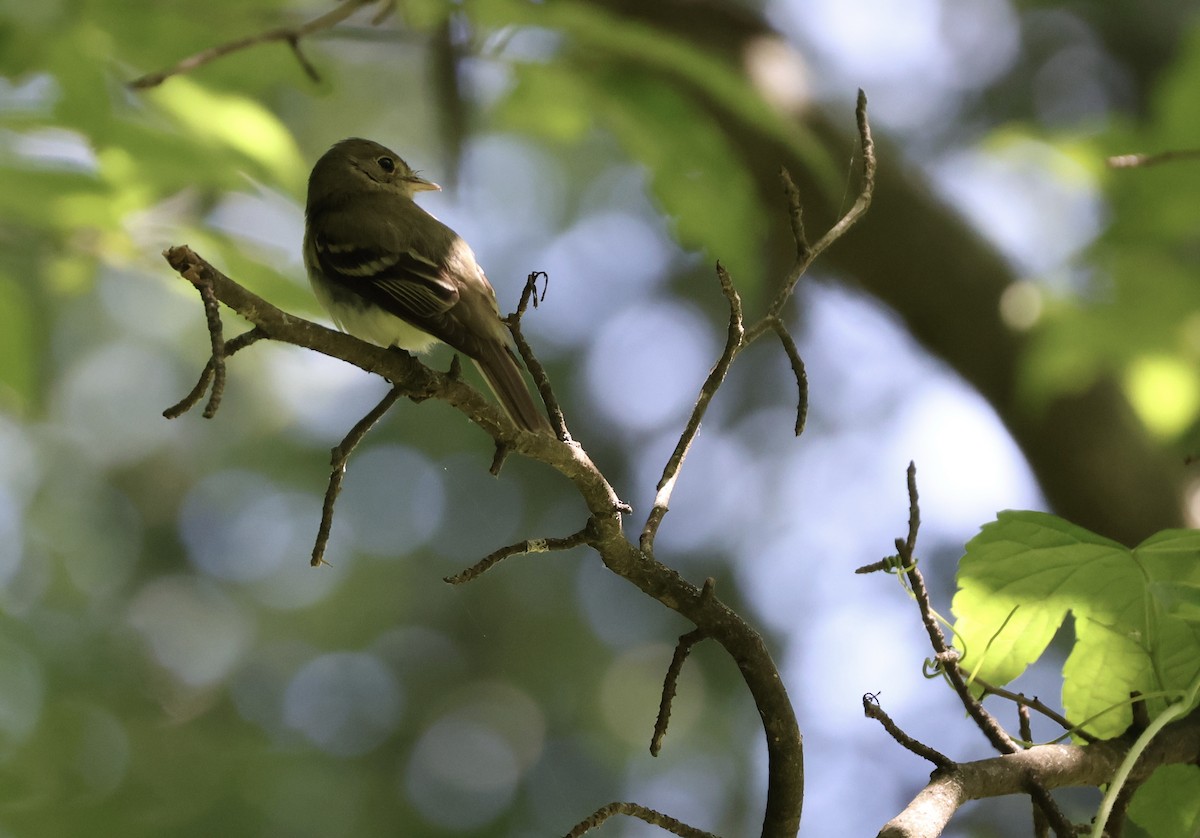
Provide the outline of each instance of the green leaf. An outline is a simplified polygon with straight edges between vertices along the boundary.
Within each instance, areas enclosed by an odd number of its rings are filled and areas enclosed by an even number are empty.
[[[1193,583],[1183,583],[1163,582],[1150,585],[1150,592],[1159,606],[1164,612],[1188,621],[1200,621],[1200,585]]]
[[[1069,612],[1074,617],[1075,643],[1064,667],[1063,703],[1070,718],[1098,736],[1115,736],[1127,727],[1131,718],[1128,702],[1132,690],[1146,694],[1183,690],[1200,666],[1200,630],[1154,596],[1164,582],[1184,586],[1200,582],[1200,532],[1172,530],[1155,535],[1132,550],[1047,513],[1005,511],[970,542],[958,568],[958,590],[952,606],[957,619],[955,630],[965,647],[964,668],[991,683],[1008,683],[1041,656]]]
[[[1186,765],[1172,765],[1159,768],[1138,790],[1132,800],[1128,813],[1132,820],[1156,838],[1193,838],[1200,833],[1200,767]]]

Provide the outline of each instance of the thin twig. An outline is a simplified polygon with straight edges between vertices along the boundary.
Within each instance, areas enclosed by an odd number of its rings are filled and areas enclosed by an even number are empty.
[[[1074,838],[1077,834],[1075,827],[1061,810],[1049,792],[1032,771],[1025,775],[1024,789],[1030,796],[1036,812],[1040,812],[1049,826],[1058,838]]]
[[[906,537],[894,539],[900,565],[905,573],[935,654],[935,658],[958,695],[961,703],[992,745],[1003,754],[1015,754],[1022,750],[997,721],[972,694],[958,664],[958,652],[947,644],[931,602],[915,558],[915,549],[920,527],[919,493],[917,488],[915,463],[910,462],[906,473],[909,502],[909,519]],[[1067,838],[1074,835],[1074,830],[1036,775],[1030,771],[1024,778],[1023,787],[1059,838]]]
[[[674,698],[677,693],[678,678],[693,646],[709,636],[703,629],[698,628],[679,637],[672,659],[665,676],[660,702],[660,706],[654,729],[650,746],[651,755],[657,757],[661,750],[662,743],[668,728]],[[705,581],[700,594],[701,601],[706,601],[712,598],[715,588],[715,578],[709,577]]]
[[[316,32],[330,28],[353,15],[359,8],[380,0],[343,0],[334,9],[300,26],[275,28],[208,48],[183,59],[167,69],[144,75],[129,82],[127,86],[134,90],[145,90],[159,85],[172,76],[185,74],[226,55],[269,42],[283,42],[288,44],[307,75],[315,81],[319,81],[319,76],[314,68],[301,53],[298,43],[301,39]]]
[[[794,430],[795,436],[800,436],[806,426],[808,407],[809,387],[805,365],[794,340],[781,319],[777,316],[767,319],[770,325],[777,335],[787,356],[797,383],[798,391],[797,416]]]
[[[324,556],[332,526],[334,507],[340,492],[348,458],[369,431],[405,392],[400,386],[394,386],[374,408],[355,424],[338,446],[331,450],[331,472],[324,500],[319,528],[313,549],[310,564],[314,567],[324,564]]]
[[[723,382],[733,361],[744,346],[745,334],[741,299],[723,265],[717,261],[716,271],[722,292],[727,299],[730,313],[724,350],[702,386],[689,418],[673,452],[667,462],[657,486],[655,500],[641,533],[640,548],[648,555],[652,555],[654,540],[658,529],[669,508],[670,499],[680,471],[691,445],[699,432],[701,422],[712,399]]]
[[[203,396],[214,376],[217,361],[211,356],[192,390],[180,401],[164,410],[162,415],[169,419],[178,418],[195,406]],[[222,361],[267,335],[256,327],[224,343],[221,355]],[[204,415],[208,418],[212,418],[206,411]]]
[[[204,418],[213,418],[218,408],[224,391],[226,376],[223,331],[219,304],[215,296],[211,282],[197,274],[195,285],[203,301],[210,339],[211,361],[213,365],[213,378],[209,401],[202,414]]]
[[[499,562],[511,556],[567,550],[587,543],[592,536],[590,521],[588,526],[566,537],[552,538],[529,539],[498,549],[466,569],[452,576],[444,577],[443,581],[455,585],[473,581]]]
[[[590,816],[578,824],[567,834],[565,838],[579,838],[612,817],[618,815],[624,815],[637,818],[684,838],[719,838],[716,835],[690,826],[674,818],[640,805],[627,802],[613,802],[599,809]]]
[[[796,284],[819,255],[848,231],[869,208],[873,195],[877,165],[874,144],[867,115],[867,98],[863,91],[859,89],[856,110],[856,116],[863,162],[862,184],[856,201],[846,213],[814,244],[809,247],[801,247],[798,239],[798,257],[786,280],[767,310],[766,318],[779,316],[795,288]],[[749,330],[751,340],[770,327],[765,318]],[[791,179],[788,174],[785,178],[785,191]]]
[[[789,205],[789,218],[791,225],[793,238],[796,245],[796,262],[804,262],[809,259],[810,247],[804,227],[802,208],[799,191],[786,167],[781,167],[780,176]]]
[[[952,770],[956,767],[956,763],[935,749],[906,734],[888,715],[882,708],[878,700],[877,694],[867,693],[862,698],[864,713],[867,717],[879,721],[884,728],[895,741],[913,753],[933,763],[938,769],[947,770]]]
[[[294,35],[285,39],[288,45],[291,49],[295,58],[311,81],[315,83],[320,83],[321,79],[320,75],[314,66],[304,53],[301,47],[299,36]]]
[[[650,746],[651,755],[657,757],[661,751],[662,743],[668,729],[673,701],[677,691],[677,682],[692,647],[707,637],[706,631],[698,628],[680,636],[664,679],[658,715],[655,723]]]
[[[981,678],[975,677],[972,682],[983,690],[983,696],[990,694],[1012,701],[1021,707],[1025,707],[1038,712],[1055,722],[1068,731],[1089,743],[1098,741],[1096,737],[1072,723],[1064,716],[1042,702],[1037,697],[1029,698],[1023,694],[1010,691],[1004,688],[993,685]]]
[[[992,745],[1003,753],[1015,753],[1020,749],[999,723],[972,694],[958,665],[958,653],[948,645],[932,606],[922,575],[916,565],[914,553],[920,520],[915,463],[910,462],[907,471],[907,481],[910,509],[907,538],[895,540],[895,545],[936,657],[964,707]]]
[[[536,309],[548,290],[549,275],[542,271],[534,271],[529,274],[521,295],[517,311],[503,319],[512,335],[518,351],[528,370],[547,409],[548,414],[556,435],[561,441],[571,443],[571,437],[566,427],[564,415],[544,367],[536,357],[521,328],[521,321],[530,303]],[[539,278],[545,279],[545,286],[540,298],[537,292],[537,282]]]
[[[1024,704],[1018,704],[1019,734],[1028,747],[1033,741],[1030,708]],[[1049,838],[1049,825],[1042,807],[1034,803],[1031,807],[1032,814],[1034,838]]]
[[[1154,165],[1181,160],[1200,159],[1200,149],[1185,149],[1181,150],[1173,150],[1152,154],[1141,153],[1112,156],[1106,159],[1107,166],[1115,169],[1126,168],[1142,168]]]

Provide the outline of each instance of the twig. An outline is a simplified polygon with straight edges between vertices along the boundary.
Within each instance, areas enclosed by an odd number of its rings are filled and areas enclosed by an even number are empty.
[[[800,355],[795,342],[782,320],[776,316],[768,319],[769,324],[777,335],[787,356],[797,383],[798,393],[797,416],[794,430],[795,436],[800,436],[806,426],[809,388],[805,365]]]
[[[726,269],[718,260],[716,270],[722,292],[727,299],[730,312],[725,346],[722,354],[710,372],[702,386],[689,418],[673,452],[667,462],[657,486],[655,500],[642,531],[640,542],[641,549],[648,555],[652,555],[654,540],[658,529],[669,508],[670,499],[680,471],[691,445],[699,432],[701,422],[712,399],[723,382],[730,367],[744,345],[745,333],[741,300]]]
[[[343,0],[334,9],[300,26],[275,28],[208,48],[183,59],[167,69],[144,75],[129,82],[127,86],[134,90],[145,90],[159,85],[172,76],[188,73],[223,56],[265,43],[280,42],[287,43],[308,76],[315,81],[319,81],[319,74],[302,53],[298,44],[301,39],[316,32],[330,28],[353,15],[359,8],[381,0]],[[373,25],[380,21],[377,17]]]
[[[1127,168],[1141,168],[1179,160],[1200,159],[1200,149],[1185,149],[1183,150],[1173,150],[1152,154],[1141,153],[1112,156],[1106,159],[1107,166],[1114,169]]]
[[[1072,838],[1076,832],[1074,827],[1059,807],[1032,769],[1026,773],[1027,785],[1026,791],[1030,795],[1032,803],[1032,814],[1035,838],[1048,838],[1049,831],[1052,826],[1059,838]],[[1019,734],[1026,743],[1031,743],[1026,747],[1031,747],[1033,742],[1030,708],[1024,704],[1018,704]]]
[[[405,392],[400,386],[393,386],[378,404],[354,425],[342,441],[331,452],[331,472],[323,504],[321,519],[310,562],[311,566],[316,567],[325,564],[324,556],[331,530],[335,503],[340,492],[348,458],[369,431]]]
[[[948,645],[932,607],[922,575],[916,565],[914,554],[920,519],[915,463],[910,462],[907,471],[907,481],[909,500],[909,525],[906,539],[895,539],[895,545],[936,657],[964,707],[992,745],[1003,753],[1015,753],[1020,749],[999,723],[972,694],[958,665],[958,653]]]
[[[673,656],[666,673],[660,701],[660,706],[654,729],[650,746],[651,755],[657,757],[661,750],[662,742],[668,729],[673,700],[677,692],[678,679],[693,646],[709,636],[703,629],[698,628],[679,637]],[[710,577],[705,580],[700,596],[704,600],[712,599],[715,587],[715,579]]]
[[[909,804],[878,833],[878,838],[905,838],[940,835],[957,809],[970,800],[1028,792],[1028,776],[1032,771],[1044,787],[1051,789],[1084,786],[1100,786],[1114,781],[1114,774],[1131,751],[1128,739],[1119,737],[1087,745],[1038,745],[1015,753],[957,765],[953,772],[935,772],[930,782]],[[1161,765],[1193,763],[1200,746],[1200,710],[1193,710],[1187,718],[1173,722],[1154,742],[1132,772],[1131,781],[1144,781]]]
[[[657,757],[661,751],[662,742],[668,729],[673,700],[676,695],[678,678],[693,646],[707,637],[705,630],[697,628],[679,637],[672,659],[667,670],[662,691],[659,710],[654,727],[650,747],[651,755]]]
[[[1021,707],[1025,707],[1038,712],[1055,722],[1069,732],[1090,743],[1097,741],[1097,737],[1070,722],[1067,718],[1042,702],[1036,696],[1031,699],[1020,693],[1013,692],[1001,687],[993,685],[981,678],[975,677],[972,682],[982,689],[984,697],[990,694],[1012,701]],[[1028,739],[1025,735],[1021,734],[1023,738]]]
[[[846,213],[813,245],[805,247],[802,227],[799,231],[793,226],[793,232],[797,237],[797,259],[786,280],[767,310],[767,318],[779,316],[793,292],[797,282],[819,255],[848,231],[869,208],[873,195],[877,165],[874,144],[867,115],[867,98],[861,88],[858,93],[856,116],[863,162],[862,184],[856,201]],[[751,334],[755,337],[769,326],[765,319],[751,330]],[[785,174],[784,183],[790,199],[795,189],[794,183],[789,191],[787,184],[791,183],[790,175]],[[798,215],[794,215],[792,225],[797,223]]]
[[[452,576],[444,577],[443,581],[455,585],[473,581],[492,567],[510,556],[567,550],[588,543],[593,533],[590,521],[587,526],[567,537],[553,538],[528,539],[496,550],[470,567]]]
[[[566,838],[579,838],[612,817],[618,815],[624,815],[637,818],[684,838],[719,838],[716,835],[690,826],[674,818],[640,805],[627,802],[613,802],[599,809],[567,833]]]
[[[218,409],[223,394],[226,377],[223,330],[218,301],[215,296],[211,282],[198,275],[194,283],[203,301],[210,340],[211,355],[210,360],[213,365],[213,379],[209,401],[202,414],[206,418],[212,418]]]
[[[1074,826],[1060,809],[1048,791],[1040,781],[1034,771],[1030,770],[1026,772],[1024,779],[1023,790],[1030,795],[1035,811],[1041,813],[1046,822],[1058,838],[1075,838],[1077,833]]]
[[[909,508],[908,530],[904,539],[896,538],[895,543],[899,561],[918,607],[938,663],[953,687],[965,709],[992,745],[1003,754],[1014,754],[1022,751],[991,713],[984,708],[981,701],[973,696],[958,665],[959,653],[948,645],[932,606],[914,555],[920,524],[919,494],[917,489],[915,463],[910,462],[906,474]],[[1037,807],[1041,809],[1050,825],[1061,838],[1068,838],[1075,832],[1042,784],[1037,774],[1031,771],[1025,776],[1023,784]]]
[[[545,405],[556,435],[561,441],[571,443],[571,437],[566,427],[564,414],[551,385],[547,372],[533,352],[521,329],[521,321],[531,301],[535,310],[548,291],[549,276],[543,270],[529,273],[520,298],[517,311],[504,318],[526,368],[529,372]],[[540,299],[537,293],[537,282],[538,278],[544,278],[546,283]]]
[[[931,747],[908,735],[894,722],[882,708],[878,700],[877,694],[867,693],[862,698],[864,713],[867,717],[879,721],[884,728],[895,741],[913,753],[933,763],[939,770],[953,770],[956,766],[955,762]]]
[[[796,262],[808,262],[810,249],[803,223],[803,214],[799,191],[786,167],[780,167],[780,176],[789,207],[789,218],[791,225],[793,238],[796,245]]]
[[[1025,743],[1033,743],[1030,708],[1023,704],[1018,704],[1019,734]],[[1035,803],[1031,806],[1034,831],[1034,838],[1049,838],[1049,827],[1042,807]]]
[[[192,390],[180,401],[164,410],[162,415],[169,419],[178,418],[195,406],[205,394],[218,366],[217,355],[213,354],[210,358]],[[224,370],[224,360],[267,335],[256,327],[224,343],[220,353],[220,369]],[[210,419],[216,413],[211,400],[203,415]]]

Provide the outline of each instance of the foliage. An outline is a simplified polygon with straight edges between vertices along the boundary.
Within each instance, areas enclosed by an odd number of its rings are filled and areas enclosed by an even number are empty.
[[[1062,706],[1079,729],[1105,739],[1121,735],[1132,723],[1131,695],[1142,696],[1155,717],[1167,705],[1177,703],[1200,674],[1200,534],[1189,529],[1160,532],[1131,549],[1046,513],[1004,511],[968,543],[957,573],[959,590],[954,599],[955,631],[965,650],[963,665],[974,676],[993,684],[1007,685],[1045,652],[1069,613],[1073,617],[1074,641],[1063,670]],[[1133,817],[1160,837],[1191,835],[1196,815],[1195,768],[1171,766],[1160,769],[1161,776],[1140,791]],[[1170,811],[1177,826],[1168,827],[1159,811]]]
[[[622,356],[600,365],[590,339],[617,318],[658,315],[705,348],[723,324],[695,312],[721,303],[708,264],[720,257],[751,304],[763,300],[769,265],[791,240],[779,237],[785,206],[755,178],[756,153],[745,136],[786,149],[836,203],[847,165],[830,157],[807,123],[766,103],[738,59],[692,38],[686,19],[669,32],[611,8],[617,4],[517,0],[399,3],[402,22],[373,27],[368,16],[304,45],[323,78],[311,85],[285,45],[234,53],[150,93],[127,89],[132,76],[170,65],[186,54],[327,10],[329,2],[13,3],[0,14],[0,829],[23,835],[396,834],[397,824],[426,836],[551,834],[594,806],[647,787],[671,803],[686,791],[716,830],[747,835],[761,815],[755,745],[762,733],[728,662],[699,650],[681,685],[665,755],[648,768],[642,755],[673,638],[688,629],[572,556],[531,559],[466,590],[444,591],[438,580],[510,539],[565,532],[578,512],[544,473],[513,461],[499,484],[483,474],[490,451],[467,426],[433,403],[393,413],[352,463],[327,569],[310,573],[306,565],[331,447],[381,393],[341,368],[274,346],[240,354],[216,422],[165,422],[159,412],[187,390],[207,355],[200,305],[162,265],[163,247],[187,242],[259,294],[297,314],[316,313],[296,258],[301,199],[308,162],[343,133],[398,137],[431,172],[445,161],[428,45],[449,21],[476,152],[490,142],[519,152],[538,176],[538,199],[477,214],[503,222],[534,217],[546,231],[494,242],[488,270],[510,306],[514,279],[559,248],[587,326],[544,340],[581,437],[592,441],[638,506],[650,493],[666,423],[622,426],[596,405],[634,410],[673,384],[692,394],[711,360],[625,340]],[[793,456],[790,371],[737,369],[685,472],[679,498],[699,509],[662,553],[688,578],[716,577],[720,598],[741,607],[764,586],[789,601],[772,647],[795,661],[818,660],[823,688],[793,690],[823,760],[857,759],[896,795],[908,792],[909,769],[861,754],[888,746],[846,741],[822,729],[819,702],[854,705],[864,673],[856,660],[843,681],[826,675],[823,650],[812,649],[813,614],[844,600],[839,620],[859,633],[877,609],[844,594],[850,538],[871,531],[879,500],[851,501],[831,513],[837,487],[869,471],[885,448],[879,429],[914,389],[885,406],[820,413],[838,389],[872,389],[845,343],[814,346],[814,427]],[[1191,451],[1199,429],[1195,165],[1104,173],[1100,155],[1195,145],[1200,38],[1188,38],[1145,104],[1146,115],[1086,128],[1013,127],[1075,161],[1108,202],[1108,226],[1082,266],[1085,283],[1034,278],[1044,305],[1026,361],[1032,387],[996,409],[1014,423],[1114,369],[1143,421],[1176,450]],[[967,548],[955,605],[968,671],[1004,684],[1040,658],[1069,613],[1075,638],[1062,689],[1070,717],[1105,735],[1129,722],[1128,690],[1161,709],[1195,675],[1199,588],[1195,537],[1181,530],[1147,539],[1132,550],[1041,513],[1001,513]],[[1132,816],[1157,836],[1195,823],[1196,769],[1172,767],[1156,774],[1134,800]],[[820,467],[838,428],[850,427],[862,460],[823,466],[812,494],[791,493],[797,464]],[[569,249],[598,217],[655,245],[645,265],[628,259],[629,238]],[[842,522],[831,544],[772,539],[812,519]],[[1006,111],[983,98],[955,127],[974,137]],[[621,388],[647,366],[670,371],[646,396]],[[764,555],[785,553],[792,578],[762,581]],[[909,323],[970,312],[899,312]],[[250,217],[275,232],[260,239],[238,225]],[[895,252],[871,255],[885,275]]]
[[[1004,511],[969,543],[958,570],[959,590],[954,599],[955,629],[965,648],[964,666],[975,675],[995,684],[1008,684],[1044,653],[1069,612],[1074,618],[1074,645],[1064,668],[1063,703],[1071,717],[1086,731],[1106,739],[1120,734],[1132,721],[1128,698],[1133,691],[1148,697],[1153,708],[1179,696],[1200,670],[1200,630],[1195,623],[1200,610],[1200,534],[1186,529],[1157,534],[1131,550],[1046,513]]]
[[[1082,385],[1114,369],[1120,371],[1132,403],[1148,426],[1184,454],[1194,451],[1200,435],[1200,381],[1196,363],[1200,356],[1199,286],[1196,281],[1195,254],[1199,243],[1195,196],[1200,188],[1200,168],[1194,162],[1132,169],[1093,169],[1094,180],[1104,188],[1110,207],[1104,231],[1094,245],[1087,270],[1067,283],[1052,284],[1047,317],[1039,329],[1036,349],[1028,361],[1029,386],[1043,394]],[[1098,161],[1110,156],[1193,148],[1200,129],[1200,107],[1195,92],[1200,75],[1200,29],[1194,29],[1183,43],[1178,59],[1156,88],[1146,120],[1117,120],[1110,130],[1085,137],[1060,136],[1051,140],[1072,155]]]

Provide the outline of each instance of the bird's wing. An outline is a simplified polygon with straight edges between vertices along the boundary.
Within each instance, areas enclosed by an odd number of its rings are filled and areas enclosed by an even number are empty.
[[[433,232],[449,231],[405,198],[365,203],[355,213],[329,212],[314,226],[320,231],[310,238],[308,257],[314,260],[324,276],[340,289],[358,295],[418,327],[441,316],[459,301],[458,286],[445,274],[445,248],[438,235],[415,236],[412,231],[432,229],[414,222],[428,220],[439,226]],[[425,220],[413,217],[413,211],[425,215]]]

